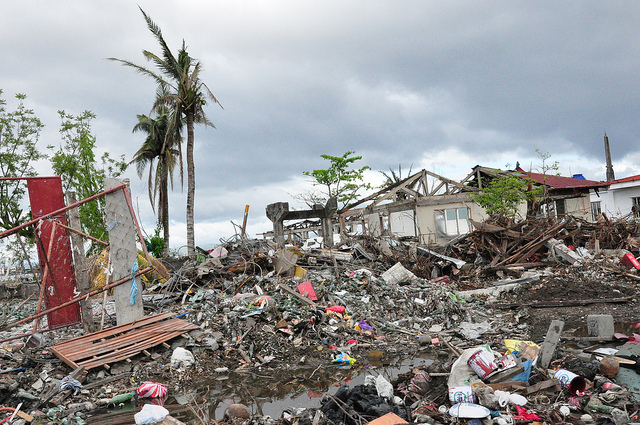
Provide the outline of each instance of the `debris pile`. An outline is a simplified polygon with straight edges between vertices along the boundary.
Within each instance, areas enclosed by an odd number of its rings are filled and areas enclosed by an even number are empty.
[[[317,246],[278,246],[266,240],[235,239],[200,254],[198,259],[167,260],[168,279],[140,282],[145,318],[117,326],[113,296],[91,298],[94,321],[105,323],[101,331],[87,333],[75,326],[29,335],[37,299],[5,301],[0,316],[0,406],[5,406],[9,423],[211,423],[215,421],[289,425],[431,423],[629,423],[636,420],[640,397],[637,386],[640,339],[633,327],[640,315],[637,299],[637,224],[604,220],[595,224],[569,218],[560,222],[528,220],[514,225],[498,221],[476,224],[477,230],[441,248],[424,246],[410,240],[364,237],[348,239],[330,250]],[[309,392],[320,398],[319,405],[286,409],[276,419],[247,408],[272,397],[289,397]],[[385,377],[385,367],[418,357],[430,361]],[[355,373],[366,375],[362,384],[349,384]]]

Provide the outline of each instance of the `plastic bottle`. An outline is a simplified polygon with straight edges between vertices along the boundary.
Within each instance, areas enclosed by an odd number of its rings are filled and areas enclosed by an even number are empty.
[[[126,392],[128,393],[119,394],[111,398],[108,402],[109,406],[111,404],[117,405],[121,403],[124,403],[132,399],[134,395],[134,392]]]

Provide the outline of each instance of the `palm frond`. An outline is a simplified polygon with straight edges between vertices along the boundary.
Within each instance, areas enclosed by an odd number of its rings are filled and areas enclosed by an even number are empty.
[[[164,59],[164,60],[168,66],[163,70],[168,71],[176,68],[176,61],[170,49],[167,44],[162,35],[161,29],[155,23],[144,11],[140,6],[139,9],[143,15],[149,29],[155,37],[160,45]],[[171,76],[175,78],[175,74]]]

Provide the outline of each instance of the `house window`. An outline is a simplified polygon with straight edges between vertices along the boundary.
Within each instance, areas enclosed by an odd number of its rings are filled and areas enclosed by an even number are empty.
[[[635,218],[639,218],[640,216],[640,197],[632,197],[632,212]]]
[[[560,199],[562,200],[556,200],[555,203],[555,207],[556,217],[563,217],[566,213],[566,203],[564,199]]]
[[[591,202],[591,205],[592,219],[594,222],[597,221],[597,217],[601,214],[601,201],[597,201],[595,202]]]
[[[469,209],[465,207],[460,208],[455,208],[435,211],[436,227],[438,235],[442,237],[447,237],[460,235],[468,233],[471,229],[469,221]]]

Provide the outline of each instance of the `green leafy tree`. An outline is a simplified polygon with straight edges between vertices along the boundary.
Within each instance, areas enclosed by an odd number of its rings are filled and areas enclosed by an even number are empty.
[[[363,189],[371,189],[370,184],[363,181],[364,173],[366,170],[370,170],[370,166],[364,166],[358,169],[351,169],[352,165],[357,161],[362,159],[362,156],[353,156],[354,151],[348,151],[341,156],[333,156],[325,154],[321,155],[322,158],[331,162],[329,168],[303,172],[303,174],[313,178],[313,185],[322,187],[321,193],[314,198],[325,203],[330,198],[336,198],[341,208],[357,198],[357,192]]]
[[[494,178],[483,190],[472,195],[472,199],[484,208],[488,214],[500,214],[509,217],[514,217],[518,211],[519,205],[527,200],[527,181],[521,177],[515,176],[503,176],[498,178]]]
[[[46,154],[41,153],[37,147],[41,130],[44,126],[32,109],[28,109],[24,103],[27,95],[17,94],[18,105],[14,111],[7,111],[6,102],[2,97],[2,90],[0,90],[0,176],[12,178],[23,178],[37,175],[33,163],[46,157]],[[23,180],[0,180],[0,227],[5,230],[13,228],[25,222],[30,218],[28,212],[23,210],[21,203],[26,192],[26,186]],[[32,230],[26,229],[19,233],[23,236],[32,236]]]
[[[97,117],[91,111],[85,111],[80,115],[75,116],[62,111],[58,111],[61,121],[61,142],[58,148],[52,145],[47,146],[53,153],[51,160],[52,169],[56,174],[61,176],[64,191],[72,190],[76,192],[78,199],[84,199],[104,190],[104,178],[109,177],[117,177],[123,173],[127,166],[123,154],[118,160],[112,159],[106,151],[100,158],[100,164],[96,158],[95,152],[96,146],[96,138],[91,132],[91,120]],[[105,240],[108,236],[103,219],[104,213],[104,198],[99,198],[95,201],[86,203],[79,207],[80,219],[84,232],[94,237]]]
[[[165,107],[157,108],[156,118],[152,118],[145,115],[138,115],[138,122],[133,129],[134,132],[139,131],[146,133],[146,138],[139,150],[135,154],[130,164],[135,164],[138,175],[141,179],[148,165],[148,188],[149,198],[155,213],[157,203],[158,227],[163,229],[163,251],[159,253],[168,256],[169,252],[169,204],[168,200],[169,184],[173,187],[173,174],[176,165],[180,165],[180,179],[182,183],[182,166],[180,146],[182,138],[180,132],[181,126],[172,126],[172,111]],[[154,247],[158,246],[156,240]]]
[[[187,165],[187,203],[186,210],[187,232],[187,248],[189,257],[195,257],[194,210],[195,188],[195,167],[193,155],[194,147],[194,125],[198,123],[214,127],[212,123],[205,115],[204,108],[208,99],[221,106],[206,84],[200,80],[201,63],[189,55],[184,40],[176,56],[172,53],[163,37],[160,29],[142,9],[140,9],[149,29],[159,43],[161,51],[159,55],[143,49],[144,57],[155,64],[159,71],[154,71],[129,61],[115,58],[108,58],[133,68],[138,72],[155,80],[159,85],[166,86],[170,91],[164,96],[157,98],[154,109],[163,106],[167,106],[177,112],[176,119],[183,116],[187,129],[186,161]],[[181,125],[176,120],[173,125]]]
[[[37,149],[41,130],[44,126],[32,109],[25,107],[26,94],[15,94],[18,104],[14,111],[7,110],[7,103],[2,97],[2,90],[0,90],[0,176],[11,178],[20,178],[36,176],[34,164],[38,161],[47,157]],[[0,229],[5,230],[11,229],[22,224],[30,219],[29,210],[23,210],[23,199],[26,192],[26,183],[21,180],[0,180]],[[12,265],[22,268],[25,263],[30,261],[30,252],[34,245],[34,238],[33,227],[28,227],[5,239],[5,251],[11,253]]]
[[[160,237],[160,232],[162,228],[162,224],[158,223],[153,236],[149,238],[145,238],[145,243],[149,252],[155,257],[158,258],[168,255],[168,250],[163,237]]]

